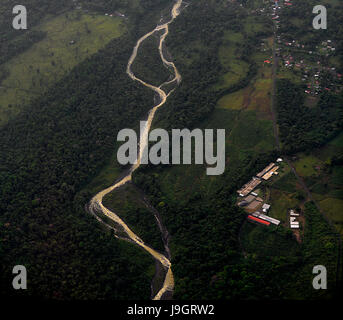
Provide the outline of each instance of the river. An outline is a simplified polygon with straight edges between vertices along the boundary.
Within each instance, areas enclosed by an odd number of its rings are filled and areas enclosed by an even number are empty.
[[[158,252],[149,246],[127,226],[125,222],[116,214],[105,207],[102,202],[105,196],[115,190],[132,180],[132,173],[140,166],[143,153],[148,144],[148,139],[150,128],[156,112],[161,106],[165,104],[169,96],[175,89],[171,90],[168,94],[161,88],[165,85],[169,84],[175,81],[177,84],[181,81],[181,77],[174,63],[167,60],[163,53],[163,44],[169,32],[169,24],[173,22],[180,13],[180,10],[183,0],[177,0],[171,10],[171,17],[169,21],[161,25],[157,25],[155,29],[142,36],[137,42],[129,59],[126,72],[131,79],[138,82],[156,92],[159,97],[158,102],[149,112],[147,121],[140,140],[140,145],[138,157],[136,162],[122,179],[113,185],[101,191],[92,198],[89,205],[89,210],[94,214],[99,211],[116,223],[120,225],[130,239],[149,253],[167,269],[167,270],[162,288],[158,292],[153,299],[159,301],[166,292],[173,292],[174,286],[174,279],[171,267],[171,262],[166,256]],[[174,77],[173,79],[162,84],[159,87],[149,84],[135,76],[131,69],[131,67],[137,55],[139,48],[143,41],[150,37],[156,32],[161,32],[159,44],[159,51],[162,62],[167,67],[173,69]]]

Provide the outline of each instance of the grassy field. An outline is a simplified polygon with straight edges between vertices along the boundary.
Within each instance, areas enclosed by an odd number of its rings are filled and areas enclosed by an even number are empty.
[[[218,84],[216,87],[217,89],[228,88],[238,82],[244,78],[248,71],[248,63],[239,59],[236,54],[236,50],[240,50],[237,45],[232,43],[226,46],[222,46],[219,51],[219,58],[223,66],[228,72],[224,74],[222,78],[220,79]]]
[[[240,46],[244,41],[242,34],[231,31],[227,31],[224,36],[223,40],[223,44],[220,48],[218,54],[219,59],[223,67],[227,71],[219,80],[215,88],[218,89],[228,88],[237,83],[245,77],[249,69],[248,63],[240,59],[241,54],[241,50]]]
[[[244,107],[244,97],[246,93],[247,89],[242,89],[240,90],[235,92],[224,96],[218,101],[218,107],[220,108],[227,109],[238,110]]]
[[[272,150],[274,145],[274,140],[272,127],[272,123],[267,120],[261,120],[257,118],[256,112],[252,111],[247,111],[242,113],[241,113],[237,123],[230,136],[229,142],[245,150],[247,149],[251,149],[257,152]]]
[[[295,166],[298,174],[304,178],[307,185],[310,189],[314,198],[318,203],[323,212],[330,218],[340,233],[343,234],[343,216],[342,212],[343,198],[343,169],[340,165],[330,166],[331,158],[343,151],[343,132],[334,139],[321,148],[315,149],[308,154],[299,154]]]
[[[253,16],[251,16],[246,19],[244,27],[244,31],[250,36],[254,36],[255,34],[260,32],[269,31],[268,28],[268,26],[264,24],[259,17]]]
[[[226,130],[226,167],[233,171],[248,157],[264,151],[273,149],[274,143],[272,129],[272,125],[270,121],[258,119],[255,111],[246,111],[239,114],[239,111],[218,108],[214,111],[209,119],[205,121],[200,127],[205,128],[222,128]],[[220,179],[220,177],[206,175],[206,165],[175,165],[155,172],[157,178],[161,187],[161,191],[166,197],[168,202],[181,202],[186,201],[197,193],[205,195],[211,194],[212,188]]]
[[[328,144],[331,145],[332,145],[336,147],[343,148],[343,132],[341,133],[334,139]]]
[[[343,199],[331,198],[327,198],[319,202],[319,204],[321,208],[326,214],[333,223],[340,234],[343,235],[343,213],[342,215],[343,209]]]
[[[272,82],[268,75],[271,71],[265,66],[260,69],[256,78],[245,88],[229,94],[225,95],[221,98],[219,100],[217,104],[218,108],[228,109],[235,110],[240,110],[244,109],[249,110],[255,110],[260,118],[270,119],[270,104],[271,102],[270,97]]]
[[[220,108],[236,110],[243,109],[250,110],[254,110],[258,112],[259,117],[263,117],[270,120],[270,97],[272,82],[270,77],[271,69],[267,66],[261,66],[258,73],[257,77],[245,88],[229,94],[225,95],[219,100],[217,105]]]
[[[287,79],[294,83],[298,84],[302,84],[301,76],[300,72],[299,74],[295,73],[291,70],[281,65],[281,62],[277,71],[277,78],[280,79]]]
[[[217,105],[220,108],[236,110],[242,109],[257,111],[258,118],[271,119],[270,110],[272,82],[271,76],[272,72],[271,65],[263,62],[269,58],[270,53],[256,51],[251,56],[252,60],[258,67],[257,75],[253,78],[248,86],[242,89],[224,96],[219,100]],[[262,42],[264,43],[265,50],[270,50],[271,46],[269,38]],[[241,78],[237,76],[237,72],[233,71],[234,76],[230,79],[238,82]],[[235,34],[231,34],[231,38],[238,42],[241,39]],[[245,70],[243,74],[247,74]],[[239,64],[235,67],[238,68]]]
[[[296,183],[297,181],[295,176],[290,170],[286,170],[288,171],[283,175],[277,178],[271,185],[273,188],[284,191],[290,193],[294,193],[296,190]]]
[[[21,106],[27,103],[34,97],[43,93],[50,86],[59,80],[75,66],[79,63],[98,51],[113,39],[120,36],[125,30],[121,18],[87,14],[84,14],[79,11],[68,12],[50,20],[44,22],[36,29],[46,32],[46,37],[26,51],[2,66],[9,72],[9,76],[1,83],[0,90],[0,124],[5,123],[11,115],[14,115],[20,111]]]
[[[295,194],[276,189],[271,189],[271,192],[270,197],[272,201],[271,202],[271,207],[270,211],[268,215],[281,221],[282,222],[288,222],[287,217],[288,209],[294,208],[298,206],[299,204],[299,200],[295,198]]]
[[[315,157],[311,155],[305,156],[302,155],[301,157],[295,164],[296,171],[302,176],[304,177],[315,176],[317,175],[317,172],[315,168],[316,166],[320,165],[320,160]]]
[[[198,192],[205,194],[211,192],[212,183],[215,183],[217,177],[213,176],[206,176],[206,169],[207,165],[173,165],[155,173],[159,180],[162,189],[162,193],[168,197],[168,201],[184,201],[191,197]],[[222,109],[216,109],[209,118],[202,123],[200,127],[213,129],[218,128],[226,130],[226,145],[229,146],[229,136],[234,126],[238,112],[237,111]],[[230,156],[227,151],[227,162],[230,162]]]
[[[271,208],[269,212],[269,215],[283,222],[287,222],[287,213],[289,208],[295,208],[300,205],[300,201],[296,197],[296,193],[298,189],[296,177],[291,171],[290,167],[285,163],[281,163],[280,167],[278,171],[279,175],[275,177],[275,176],[268,182],[267,187],[269,191]]]

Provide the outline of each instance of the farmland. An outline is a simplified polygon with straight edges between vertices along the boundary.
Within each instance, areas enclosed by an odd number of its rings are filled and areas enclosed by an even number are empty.
[[[119,17],[107,17],[94,14],[85,14],[78,11],[73,11],[63,14],[51,20],[44,21],[36,28],[46,34],[45,38],[34,45],[26,51],[20,54],[13,59],[2,65],[2,69],[8,71],[8,76],[1,82],[0,89],[0,124],[4,124],[8,119],[18,113],[24,105],[29,103],[32,99],[42,94],[50,87],[64,76],[75,66],[82,61],[86,59],[108,44],[111,40],[120,36],[125,31],[125,27],[122,21]]]
[[[335,226],[342,235],[342,228],[343,224],[342,217],[342,203],[343,187],[342,183],[343,173],[341,166],[334,162],[335,157],[341,154],[343,150],[342,145],[342,134],[341,134],[321,148],[314,149],[310,154],[299,154],[298,159],[295,163],[296,170],[305,180],[313,193],[313,197],[317,200],[319,205]]]

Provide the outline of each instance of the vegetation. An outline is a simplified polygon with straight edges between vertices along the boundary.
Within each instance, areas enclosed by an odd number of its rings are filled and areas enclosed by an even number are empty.
[[[158,250],[163,250],[158,228],[153,215],[137,186],[160,215],[170,235],[171,262],[175,280],[175,299],[312,299],[333,297],[336,283],[338,249],[336,236],[314,204],[308,201],[304,208],[305,222],[303,243],[298,243],[290,231],[282,226],[268,228],[246,223],[246,215],[236,204],[236,190],[279,155],[275,148],[270,109],[271,68],[262,64],[261,42],[265,42],[270,54],[271,22],[260,16],[249,16],[250,9],[259,6],[258,1],[232,3],[225,0],[192,0],[171,26],[165,49],[182,74],[182,83],[159,111],[153,125],[164,128],[226,128],[226,168],[223,175],[212,177],[205,175],[205,165],[173,166],[142,165],[133,175],[133,183],[105,197],[104,204],[118,213],[143,240]],[[29,289],[22,295],[59,299],[149,299],[155,261],[150,256],[131,243],[115,239],[113,234],[86,212],[85,207],[94,194],[117,179],[124,169],[115,162],[116,138],[119,129],[130,127],[136,129],[153,104],[153,92],[133,81],[125,74],[127,63],[136,40],[150,30],[163,18],[172,3],[168,0],[127,1],[123,0],[85,1],[81,5],[91,11],[81,19],[102,21],[108,29],[107,17],[91,14],[122,12],[128,20],[125,33],[115,32],[102,49],[69,66],[58,81],[51,84],[42,95],[38,95],[17,115],[0,128],[0,260],[0,295],[19,295],[11,289],[13,264],[24,264],[30,276]],[[342,123],[341,108],[342,97],[331,94],[322,94],[316,107],[305,107],[302,87],[286,79],[278,83],[278,119],[284,154],[289,155],[298,151],[307,152],[321,146],[334,137],[332,148],[322,150],[330,159],[323,159],[331,199],[333,193],[339,192],[342,158],[340,154],[332,155],[331,151],[342,144],[342,137],[338,136]],[[276,216],[283,220],[286,207],[295,205],[302,198],[289,167],[265,194],[270,193],[278,210]],[[169,76],[157,57],[155,38],[143,45],[133,68],[142,78],[159,84]],[[312,267],[318,264],[324,264],[329,272],[329,290],[318,292],[311,287]],[[49,38],[48,34],[26,41],[25,50],[12,60],[28,54]],[[308,163],[300,159],[300,167],[311,166],[299,172],[311,180],[314,162]],[[327,199],[314,198],[324,204],[329,212],[338,209],[328,205]],[[324,186],[313,183],[310,188],[321,194]],[[67,16],[60,15],[47,23]],[[5,58],[3,64],[14,63]]]
[[[53,17],[58,15],[64,11],[70,10],[73,5],[71,1],[65,0],[58,1],[40,0],[24,0],[19,3],[27,8],[27,14],[29,17],[27,30],[16,30],[12,27],[12,23],[14,16],[12,12],[13,8],[19,4],[13,0],[4,0],[0,5],[0,28],[1,32],[0,47],[0,65],[28,49],[35,43],[43,39],[45,35],[43,31],[32,29],[30,29],[41,23],[42,20],[48,16]]]
[[[170,78],[170,75],[173,71],[164,66],[160,57],[159,50],[159,31],[151,37],[145,40],[140,47],[139,52],[132,66],[132,72],[138,77],[148,83],[157,86],[159,86]]]
[[[317,106],[313,108],[306,107],[304,104],[304,96],[300,87],[285,79],[280,79],[277,86],[278,90],[277,94],[278,108],[278,120],[280,131],[280,136],[283,143],[283,148],[285,153],[308,150],[314,147],[319,147],[327,142],[340,132],[342,126],[343,116],[341,107],[342,103],[342,96],[338,97],[330,93],[326,93],[321,96]]]
[[[161,234],[157,224],[153,213],[146,202],[144,202],[141,192],[131,184],[128,184],[117,190],[106,196],[103,201],[104,206],[120,216],[135,234],[139,235],[139,237],[153,248],[161,252],[164,250],[161,238]]]
[[[31,99],[36,97],[43,93],[57,81],[59,80],[75,66],[92,55],[107,44],[111,40],[118,37],[123,33],[125,29],[121,22],[120,18],[108,17],[96,15],[82,14],[78,11],[72,11],[63,14],[36,27],[36,32],[44,33],[45,37],[32,47],[1,66],[1,70],[6,70],[6,76],[2,78],[0,93],[0,124],[2,124],[21,110],[25,104],[29,103]]]
[[[0,128],[0,143],[2,147],[0,158],[0,227],[1,295],[19,295],[11,289],[13,265],[24,264],[30,276],[28,285],[30,289],[22,294],[39,297],[62,299],[141,299],[149,297],[152,274],[153,260],[150,256],[128,243],[118,241],[85,211],[85,205],[93,194],[89,193],[97,186],[87,187],[108,163],[114,151],[115,145],[114,140],[119,129],[142,118],[151,106],[153,94],[130,80],[124,72],[136,38],[134,34],[128,33],[123,37],[113,40],[103,49],[75,67],[42,96],[37,97],[16,117]]]

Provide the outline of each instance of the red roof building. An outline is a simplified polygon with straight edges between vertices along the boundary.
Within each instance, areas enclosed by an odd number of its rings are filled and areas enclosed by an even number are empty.
[[[270,222],[260,219],[251,215],[248,215],[248,219],[254,222],[257,222],[261,224],[269,226],[270,224]]]

